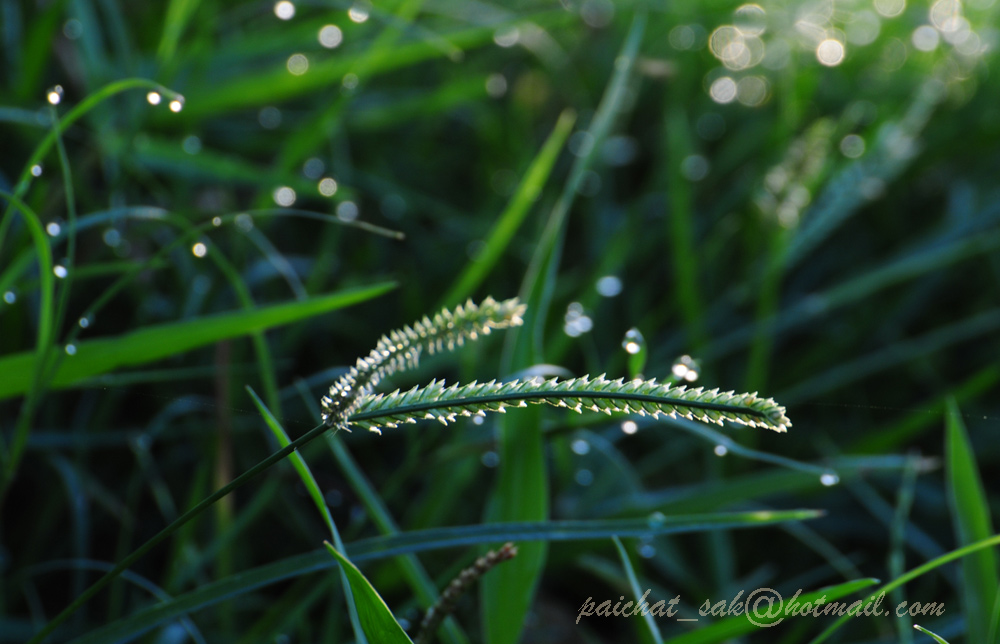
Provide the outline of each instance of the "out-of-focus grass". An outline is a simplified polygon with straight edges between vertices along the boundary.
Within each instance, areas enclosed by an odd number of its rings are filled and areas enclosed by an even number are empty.
[[[117,583],[66,621],[53,640],[156,629],[149,639],[341,641],[352,637],[341,587],[320,571],[333,563],[320,544],[335,524],[348,554],[410,632],[442,586],[486,548],[515,534],[485,519],[532,519],[518,558],[489,573],[442,633],[451,641],[643,641],[655,637],[642,621],[576,616],[587,596],[614,600],[638,587],[675,594],[696,624],[656,619],[664,641],[807,641],[831,624],[801,617],[768,629],[697,614],[702,602],[768,585],[788,596],[828,586],[861,598],[870,580],[843,578],[852,568],[891,584],[943,554],[990,537],[996,523],[999,411],[994,400],[1000,225],[1000,86],[995,82],[1000,4],[989,0],[677,4],[665,6],[592,0],[510,4],[398,1],[382,3],[75,2],[0,3],[0,213],[0,427],[6,490],[0,508],[0,641],[26,641],[103,572],[200,500],[272,452],[244,386],[253,386],[293,440],[315,424],[315,401],[340,367],[367,353],[380,334],[464,297],[524,295],[533,316],[506,350],[494,339],[385,383],[405,388],[437,376],[465,381],[527,373],[658,377],[729,389],[750,385],[788,405],[795,427],[786,435],[526,410],[442,430],[422,425],[376,437],[354,432],[302,450],[316,487],[280,467],[237,494],[213,520],[195,520],[131,570],[145,586]],[[996,636],[996,558],[982,548],[958,564],[929,568],[893,596],[946,605],[945,616],[911,620],[950,641]],[[758,511],[821,508],[806,530],[766,526],[715,537],[638,529],[660,515]],[[898,641],[891,620],[858,618],[837,632],[843,641]],[[316,317],[342,293],[369,294],[391,279],[394,292]],[[601,540],[541,545],[597,520]],[[640,331],[642,354],[629,353],[625,334]],[[314,509],[319,489],[331,522]]]

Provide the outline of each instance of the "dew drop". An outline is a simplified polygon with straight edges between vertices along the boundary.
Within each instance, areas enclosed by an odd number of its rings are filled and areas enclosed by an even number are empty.
[[[642,558],[649,559],[655,556],[656,552],[655,547],[651,544],[647,543],[643,543],[638,547],[637,552]]]
[[[201,151],[202,145],[200,138],[191,134],[183,140],[182,145],[183,150],[187,153],[193,155],[197,154]]]
[[[728,453],[728,448],[724,445],[720,444],[715,446],[713,450],[716,456],[723,457]]]
[[[56,277],[60,279],[65,279],[68,275],[68,271],[66,267],[57,264],[53,268],[53,272]]]
[[[4,293],[3,298],[6,303],[11,304],[15,303],[17,299],[16,292],[8,290]]]
[[[622,422],[621,427],[623,433],[630,435],[635,434],[638,430],[638,426],[636,422],[631,420],[626,420]]]
[[[85,316],[79,319],[78,322],[79,327],[85,329],[89,327],[91,322],[89,318]]]
[[[623,340],[622,345],[626,352],[632,355],[636,355],[640,354],[645,346],[644,338],[640,331],[634,327],[627,331]]]
[[[77,352],[77,347],[73,344],[67,344],[65,347],[65,351],[67,355],[72,356],[76,354]]]
[[[481,461],[484,466],[490,468],[495,468],[499,463],[499,458],[498,454],[494,451],[486,451],[481,457]]]
[[[55,222],[51,222],[46,225],[46,231],[51,237],[55,237],[59,235],[61,231],[61,227],[59,223]]]
[[[596,283],[596,289],[599,294],[604,297],[614,297],[620,294],[623,287],[621,279],[613,275],[608,275],[600,278]]]
[[[183,99],[181,96],[170,101],[169,106],[170,110],[175,113],[179,113],[183,108]]]
[[[274,12],[277,17],[282,20],[290,20],[295,14],[295,5],[291,2],[287,0],[281,0],[274,5]]]
[[[103,232],[102,238],[105,244],[111,247],[117,247],[121,242],[121,236],[118,230],[112,228],[108,228]]]
[[[264,129],[273,130],[280,126],[282,119],[282,115],[279,109],[273,106],[269,106],[261,109],[258,114],[258,121]]]
[[[685,380],[689,382],[693,382],[697,380],[699,376],[699,368],[697,362],[688,355],[683,355],[675,360],[671,368],[672,375],[679,380]]]
[[[321,178],[325,169],[325,164],[322,159],[315,157],[310,158],[304,163],[302,171],[305,177],[311,180],[317,180]]]
[[[337,206],[336,211],[338,218],[344,221],[353,221],[357,219],[359,215],[359,210],[357,205],[351,201],[344,201]]]
[[[196,257],[200,258],[204,257],[207,253],[207,246],[201,242],[196,242],[192,247],[192,254]]]
[[[160,93],[155,91],[152,91],[147,94],[146,98],[148,103],[155,106],[160,104],[162,100],[162,97]]]
[[[574,479],[576,483],[582,486],[588,486],[592,484],[594,479],[593,473],[588,469],[579,469],[575,474]]]
[[[660,528],[666,524],[666,516],[662,512],[656,511],[648,515],[647,521],[648,525],[652,528]]]
[[[219,227],[222,225],[223,221],[221,217],[217,216],[214,216],[212,220],[212,225],[215,227]]]
[[[338,184],[333,178],[327,177],[320,180],[318,184],[318,189],[321,195],[328,197],[335,195],[338,189]]]
[[[43,169],[41,165],[36,164],[31,167],[30,172],[32,176],[36,177],[40,177],[43,173]]]
[[[292,206],[296,200],[296,194],[293,188],[287,186],[283,186],[276,189],[273,194],[273,199],[278,206],[287,207]]]
[[[240,213],[234,218],[234,222],[237,228],[243,232],[247,232],[253,229],[254,225],[252,217],[246,213]]]
[[[366,22],[370,16],[370,6],[366,3],[355,3],[348,11],[348,15],[351,21],[360,24]]]
[[[571,442],[571,448],[573,452],[579,455],[583,455],[587,454],[590,450],[590,446],[589,442],[583,439],[577,439]]]
[[[58,105],[61,101],[63,97],[64,93],[63,89],[60,85],[56,85],[47,91],[46,97],[48,102],[52,105]]]
[[[836,485],[840,482],[840,478],[837,474],[830,472],[821,475],[820,480],[821,484],[825,486],[830,487]]]
[[[343,42],[343,33],[341,29],[335,25],[329,24],[321,28],[318,38],[320,43],[324,48],[331,49],[338,47]]]

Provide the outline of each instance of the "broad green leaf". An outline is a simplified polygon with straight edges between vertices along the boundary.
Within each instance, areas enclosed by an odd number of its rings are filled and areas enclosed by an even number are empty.
[[[948,403],[946,417],[946,441],[945,448],[948,497],[958,546],[963,546],[989,537],[993,532],[988,503],[974,454],[957,404],[952,398]],[[998,590],[997,558],[993,550],[984,550],[964,558],[962,564],[962,589],[969,642],[985,642],[990,628],[993,608]]]
[[[177,354],[224,339],[236,337],[318,315],[374,298],[394,288],[395,283],[385,282],[371,286],[353,289],[293,302],[263,307],[250,311],[239,311],[150,326],[119,336],[77,342],[75,355],[64,359],[49,384],[52,388],[65,388],[80,384],[87,378],[99,375],[124,367],[143,364]],[[22,376],[33,368],[36,356],[33,352],[24,352],[0,359],[0,399],[25,393],[30,383]]]
[[[323,542],[328,551],[338,562],[347,575],[364,631],[368,638],[381,644],[407,643],[412,644],[412,640],[405,633],[379,594],[353,563],[340,553],[328,542]]]

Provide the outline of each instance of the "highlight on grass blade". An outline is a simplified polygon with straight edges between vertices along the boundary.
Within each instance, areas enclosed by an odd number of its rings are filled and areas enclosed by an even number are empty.
[[[935,633],[919,625],[914,624],[913,628],[918,631],[928,635],[936,642],[939,644],[949,644],[946,640]]]
[[[348,578],[362,626],[367,637],[374,642],[389,644],[414,644],[399,624],[382,598],[360,571],[350,561],[328,542],[323,542],[329,552],[337,561]]]

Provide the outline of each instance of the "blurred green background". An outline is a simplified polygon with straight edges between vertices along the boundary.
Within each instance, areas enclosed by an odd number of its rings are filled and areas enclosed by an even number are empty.
[[[117,562],[183,511],[277,448],[243,386],[253,386],[294,438],[316,424],[318,399],[337,375],[390,330],[467,298],[522,296],[532,307],[529,327],[506,339],[494,336],[386,382],[387,391],[443,377],[454,383],[524,374],[643,376],[763,394],[785,405],[794,425],[785,436],[746,428],[528,411],[447,427],[424,424],[375,435],[341,434],[303,450],[347,546],[374,535],[483,523],[488,517],[597,521],[760,509],[820,508],[824,518],[739,530],[623,539],[640,587],[658,599],[680,595],[685,616],[696,617],[700,604],[766,585],[787,594],[874,576],[884,581],[993,532],[999,481],[1000,84],[996,83],[1000,4],[993,0],[642,3],[604,0],[498,3],[439,0],[367,3],[65,0],[1,0],[0,101],[0,427],[4,444],[0,569],[0,642],[25,641],[93,581],[105,562]],[[190,524],[61,626],[53,640],[114,641],[302,642],[354,640],[337,577],[288,564],[330,537],[293,470],[283,463]],[[460,602],[443,640],[502,643],[525,642],[658,641],[643,620],[590,617],[574,623],[583,600],[630,594],[624,564],[610,539],[527,547]],[[953,642],[997,641],[997,560],[989,550],[916,579],[893,597],[946,605],[944,616],[915,620]],[[411,635],[431,595],[486,548],[445,541],[418,556],[357,562]],[[770,629],[711,633],[704,615],[696,624],[656,619],[664,641],[807,642],[833,621],[803,617]],[[903,619],[855,619],[835,637],[854,642],[931,641]],[[221,581],[243,588],[191,600],[184,621],[150,618],[150,607]],[[273,582],[253,587],[237,574],[278,562]]]

